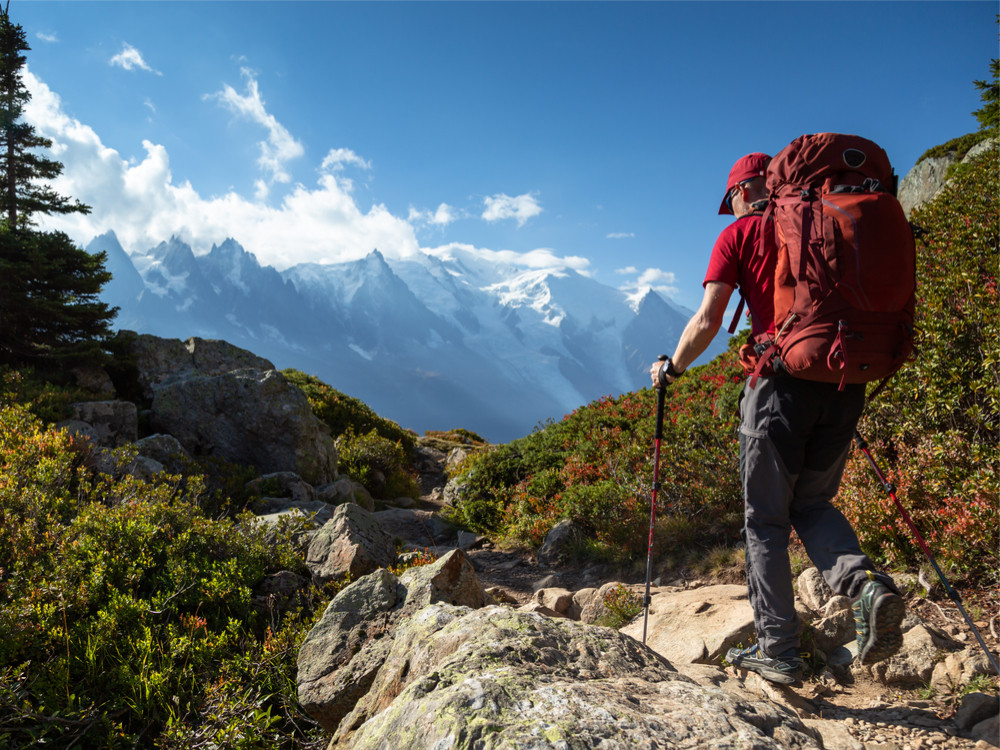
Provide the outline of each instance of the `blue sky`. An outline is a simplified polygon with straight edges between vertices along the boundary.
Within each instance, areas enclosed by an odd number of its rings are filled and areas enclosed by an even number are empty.
[[[981,105],[972,80],[986,77],[990,58],[998,56],[995,2],[115,2],[13,0],[9,12],[28,37],[29,121],[55,142],[55,155],[66,166],[57,188],[93,206],[93,214],[50,221],[82,244],[112,228],[128,250],[142,250],[176,233],[201,253],[230,236],[274,267],[358,258],[376,247],[390,257],[460,244],[525,266],[568,265],[618,288],[655,286],[690,308],[698,305],[708,252],[727,219],[715,214],[731,163],[748,151],[776,152],[803,132],[837,131],[861,134],[883,145],[901,176],[927,148],[978,128],[971,112]]]

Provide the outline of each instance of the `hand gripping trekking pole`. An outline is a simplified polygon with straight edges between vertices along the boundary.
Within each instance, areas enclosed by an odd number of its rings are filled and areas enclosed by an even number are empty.
[[[650,594],[651,572],[655,517],[659,487],[659,468],[660,446],[662,438],[664,413],[665,388],[662,384],[656,387],[657,394],[656,417],[654,440],[654,462],[649,531],[645,588],[642,644],[645,644],[649,609],[651,598]],[[662,363],[668,360],[667,355],[661,355],[659,359]]]
[[[927,545],[915,526],[911,518],[895,495],[895,486],[888,480],[876,463],[869,449],[868,445],[859,432],[855,431],[854,440],[857,446],[864,454],[887,494],[892,500],[912,532],[918,545],[927,557],[937,575],[941,581],[949,597],[957,606],[987,657],[994,671],[1000,675],[1000,668],[995,657],[989,650],[980,633],[965,610],[959,595],[950,585],[932,555]]]

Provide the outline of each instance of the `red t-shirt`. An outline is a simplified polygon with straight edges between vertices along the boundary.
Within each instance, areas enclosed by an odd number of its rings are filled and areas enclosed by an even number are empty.
[[[757,241],[761,215],[749,215],[738,219],[721,232],[713,248],[707,272],[703,285],[712,282],[721,282],[740,290],[751,312],[753,335],[774,331],[773,281],[775,261],[772,253],[767,258],[757,251]]]

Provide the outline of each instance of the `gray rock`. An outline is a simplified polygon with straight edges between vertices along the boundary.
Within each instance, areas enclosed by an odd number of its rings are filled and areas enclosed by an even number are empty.
[[[856,638],[856,626],[849,598],[841,596],[833,596],[823,607],[821,618],[810,623],[817,648],[826,655],[836,652],[839,647],[850,642]]]
[[[956,162],[957,155],[954,151],[944,156],[928,158],[915,165],[899,184],[898,197],[908,219],[913,209],[932,200],[944,190],[947,185],[946,176],[949,167]],[[971,148],[962,159],[964,164],[986,152],[997,148],[999,142],[995,139],[988,139]]]
[[[392,538],[384,532],[374,515],[353,503],[346,503],[336,507],[333,516],[318,532],[310,543],[306,561],[314,579],[318,582],[332,581],[349,573],[354,579],[367,574],[381,567],[389,567],[395,563],[396,555]]]
[[[899,653],[885,660],[867,667],[855,663],[851,669],[863,672],[867,670],[873,677],[884,684],[902,687],[919,687],[925,685],[930,681],[935,665],[943,651],[954,650],[961,647],[943,633],[929,625],[923,624],[912,628],[904,633],[902,647]]]
[[[321,484],[336,479],[337,454],[328,430],[314,415],[305,395],[276,371],[241,370],[214,376],[192,376],[160,384],[155,390],[152,407],[154,426],[174,436],[193,455],[216,455],[226,460],[255,467],[263,473],[290,471],[312,484]]]
[[[977,692],[964,695],[954,718],[956,726],[962,731],[966,731],[983,721],[1000,714],[1000,698],[996,696]]]
[[[100,436],[96,428],[88,423],[78,419],[67,419],[56,423],[55,427],[60,430],[64,430],[72,437],[76,440],[87,441],[93,446],[97,446],[100,440]]]
[[[549,609],[560,615],[579,620],[582,610],[575,605],[573,592],[563,588],[544,588],[534,592],[531,601]]]
[[[991,674],[992,670],[988,660],[982,650],[978,647],[967,647],[963,650],[947,654],[942,661],[935,664],[931,676],[930,683],[932,687],[941,691],[948,692],[965,685],[977,676]]]
[[[137,441],[138,454],[152,459],[160,463],[166,471],[177,474],[183,474],[191,469],[192,457],[172,435],[158,433],[141,439]]]
[[[898,197],[906,216],[909,217],[913,209],[931,200],[939,194],[945,185],[945,177],[947,170],[956,160],[956,155],[953,153],[940,157],[926,158],[912,168],[908,174],[899,182]]]
[[[387,651],[386,633],[391,620],[387,614],[394,609],[403,594],[395,577],[387,570],[381,569],[356,581],[338,593],[328,606],[319,622],[310,630],[300,648],[297,661],[297,696],[305,711],[329,731],[333,731],[347,714],[367,692]]]
[[[369,512],[373,512],[375,505],[373,497],[364,486],[348,477],[341,477],[335,481],[315,487],[316,498],[332,505],[337,505],[347,502],[352,502],[362,507]]]
[[[457,543],[458,547],[464,550],[468,550],[479,546],[486,541],[486,537],[464,530],[460,530],[457,535]]]
[[[71,404],[74,419],[84,422],[92,426],[96,432],[98,445],[111,448],[119,447],[127,443],[134,443],[138,438],[138,412],[134,403],[126,401],[99,401],[95,402],[82,402]]]
[[[383,568],[363,577],[340,592],[328,607],[320,621],[309,633],[301,646],[298,659],[298,697],[306,711],[329,731],[334,731],[343,718],[368,690],[388,652],[394,627],[431,603],[446,602],[457,606],[480,607],[492,601],[477,580],[468,558],[461,551],[456,551],[431,564],[409,569],[398,579]]]
[[[308,584],[308,580],[290,571],[284,570],[266,576],[263,580],[254,590],[253,602],[258,609],[268,612],[281,612],[286,610],[295,600],[299,592]]]
[[[132,342],[130,352],[136,362],[139,384],[145,397],[152,398],[157,387],[163,384],[195,375],[207,376],[218,375],[241,369],[274,370],[274,365],[267,360],[227,342],[192,338],[184,342],[177,339],[167,339],[147,334],[136,335]]]
[[[703,687],[677,672],[668,662],[617,631],[495,606],[472,611],[435,603],[401,624],[371,689],[334,735],[330,748],[415,750],[454,747],[487,749],[709,747],[721,750],[732,748],[820,748],[819,743],[797,717],[771,703],[741,699],[718,688]]]
[[[576,543],[582,538],[583,532],[579,525],[572,520],[564,519],[558,523],[550,530],[538,552],[538,559],[540,563],[547,565],[555,565],[567,557]]]
[[[317,500],[316,493],[312,486],[305,482],[294,472],[286,471],[267,474],[259,477],[247,483],[246,487],[259,495],[274,498],[289,498],[296,501],[309,502]]]
[[[815,612],[821,612],[829,600],[833,598],[834,594],[816,567],[809,567],[800,574],[797,580],[797,589],[798,597],[806,607]]]

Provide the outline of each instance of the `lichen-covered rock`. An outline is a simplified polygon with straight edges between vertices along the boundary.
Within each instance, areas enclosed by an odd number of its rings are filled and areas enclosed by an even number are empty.
[[[396,554],[392,538],[386,533],[373,515],[354,503],[346,503],[336,507],[332,518],[322,526],[310,543],[306,562],[316,582],[327,582],[349,574],[355,579],[372,572],[380,567],[389,567],[395,563]]]
[[[385,636],[395,619],[388,616],[405,593],[401,590],[395,577],[387,570],[381,569],[347,586],[331,601],[321,619],[307,635],[300,648],[297,663],[297,681],[298,699],[305,711],[330,732],[336,729],[341,720],[367,692],[387,652],[389,643]]]
[[[463,552],[455,550],[432,564],[409,569],[398,579],[383,568],[361,578],[340,592],[329,605],[319,623],[309,632],[300,649],[298,660],[298,697],[305,710],[331,733],[367,691],[387,655],[392,640],[389,636],[397,624],[433,602],[445,602],[459,606],[480,607],[492,600],[476,579],[471,563]]]
[[[340,726],[329,747],[333,748],[415,750],[429,748],[480,748],[484,750],[578,747],[629,748],[820,748],[819,744],[798,718],[770,703],[746,701],[717,688],[700,686],[677,672],[667,661],[617,631],[495,606],[472,610],[435,603],[400,624],[385,661],[366,696]]]
[[[263,473],[291,471],[310,484],[321,484],[336,479],[337,453],[328,429],[313,413],[306,396],[276,371],[246,369],[210,376],[194,375],[161,384],[155,389],[152,406],[154,427],[174,436],[187,450],[196,455],[214,455],[229,461],[255,467]]]

